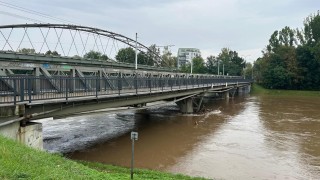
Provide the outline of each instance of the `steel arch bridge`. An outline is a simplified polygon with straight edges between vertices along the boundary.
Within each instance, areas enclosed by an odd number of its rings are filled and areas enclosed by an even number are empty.
[[[159,65],[161,58],[158,53],[141,43],[121,34],[102,29],[78,25],[60,24],[16,24],[12,25],[4,25],[0,26],[0,51],[20,52],[28,54],[44,54],[49,51],[53,51],[57,52],[63,56],[83,57],[87,53],[92,50],[101,53],[101,55],[106,55],[112,60],[121,48],[131,47],[135,50],[136,46],[139,52],[152,54],[152,58],[155,65]],[[124,61],[121,58],[120,61]]]

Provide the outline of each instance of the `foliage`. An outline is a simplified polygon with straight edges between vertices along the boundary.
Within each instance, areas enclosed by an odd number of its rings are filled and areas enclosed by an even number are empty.
[[[30,54],[36,54],[35,49],[29,48],[23,48],[18,50],[19,53]]]
[[[46,152],[33,149],[25,146],[21,144],[0,136],[0,179],[113,179],[115,180],[130,179],[130,170],[131,169],[96,163],[82,162],[76,162],[65,158],[57,154],[50,154]],[[204,179],[202,178],[194,178],[182,175],[176,175],[150,170],[135,169],[135,173],[134,178],[137,179]]]
[[[135,50],[133,48],[129,47],[127,48],[123,48],[119,50],[116,56],[117,57],[115,57],[118,62],[131,63],[135,63]]]
[[[203,74],[207,72],[204,60],[202,57],[198,56],[199,57],[196,57],[192,59],[193,65],[192,64],[193,69],[193,73],[198,74]]]
[[[162,55],[161,67],[168,67],[173,68],[177,67],[177,57],[171,55],[173,54],[170,52],[168,52]]]
[[[206,65],[203,58],[199,56],[192,59],[192,72],[192,73],[197,74],[202,74],[207,73],[207,70]],[[180,72],[189,73],[191,73],[191,63],[189,62],[185,63],[187,64],[181,66],[180,68]]]
[[[101,60],[108,60],[108,56],[104,54],[102,54],[99,52],[91,50],[92,51],[90,51],[84,55],[84,58],[88,59]]]
[[[223,66],[224,68],[224,74],[226,75],[239,76],[243,74],[243,68],[245,67],[245,63],[244,59],[238,56],[238,53],[227,48],[223,48],[220,53],[217,57],[211,56],[207,58],[207,62],[206,64],[207,68],[207,72],[213,74],[218,74],[218,65],[220,74],[223,74]]]
[[[47,55],[58,56],[62,56],[56,51],[53,51],[49,50],[44,54]]]
[[[131,63],[135,63],[135,51],[133,48],[129,47],[128,48],[124,48],[120,49],[116,56],[116,60],[119,62]],[[151,66],[155,65],[155,59],[159,58],[154,55],[153,52],[154,50],[155,52],[155,45],[153,45],[151,46],[149,51],[145,53],[143,52],[139,52],[138,55],[138,64],[147,65]],[[158,60],[159,62],[160,64],[160,60]]]
[[[254,64],[254,69],[253,69],[256,82],[261,83],[265,88],[288,89],[295,89],[320,90],[320,17],[319,12],[308,17],[304,20],[304,28],[301,30],[297,29],[295,30],[288,27],[285,27],[279,31],[275,31],[271,36],[265,52],[263,52],[263,57],[258,59]]]

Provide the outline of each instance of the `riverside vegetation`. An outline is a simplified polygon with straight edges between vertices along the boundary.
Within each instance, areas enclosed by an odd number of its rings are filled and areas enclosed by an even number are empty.
[[[126,168],[103,164],[79,161],[72,161],[58,154],[52,154],[42,151],[33,149],[7,138],[0,136],[0,179],[73,179],[104,179],[117,180],[130,179],[130,169]],[[179,174],[173,174],[150,170],[142,169],[135,169],[134,179],[182,179],[199,180],[205,178],[191,177]]]

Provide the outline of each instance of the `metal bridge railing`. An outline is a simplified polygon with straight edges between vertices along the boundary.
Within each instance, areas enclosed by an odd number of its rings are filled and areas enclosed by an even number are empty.
[[[251,81],[250,79],[234,78],[227,79],[221,78],[208,78],[190,77],[186,78],[180,77],[110,77],[76,77],[72,78],[63,76],[47,77],[41,76],[37,77],[31,76],[12,77],[14,76],[6,77],[0,76],[0,104],[16,104],[19,102],[26,102],[31,103],[39,100],[62,99],[67,101],[71,98],[88,97],[94,97],[98,98],[102,96],[109,96],[111,97],[123,95],[130,95],[146,93],[153,93],[166,91],[183,90],[187,89],[207,87],[223,85],[227,83],[247,83]]]

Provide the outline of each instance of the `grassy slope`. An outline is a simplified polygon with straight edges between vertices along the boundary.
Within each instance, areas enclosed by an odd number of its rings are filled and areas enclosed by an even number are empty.
[[[280,90],[266,89],[256,84],[253,84],[252,89],[252,94],[267,95],[284,96],[311,96],[316,97],[314,96],[320,97],[320,91],[308,91],[290,90]]]
[[[73,161],[56,154],[50,154],[46,152],[40,151],[30,148],[8,139],[0,136],[0,179],[130,179],[130,169],[96,163],[78,162]],[[176,175],[148,170],[137,170],[133,179],[201,179],[199,178],[193,178],[181,175]]]

